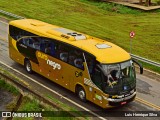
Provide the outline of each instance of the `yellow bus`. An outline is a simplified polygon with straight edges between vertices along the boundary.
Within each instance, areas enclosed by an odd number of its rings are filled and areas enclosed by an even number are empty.
[[[80,100],[84,101],[88,100],[103,108],[109,108],[123,105],[131,101],[133,101],[136,95],[136,74],[134,64],[135,61],[140,67],[140,73],[144,72],[143,71],[143,67],[137,62],[131,58],[130,54],[121,48],[114,44],[104,40],[100,39],[78,32],[40,21],[32,19],[24,19],[20,20],[14,20],[9,23],[9,54],[11,59],[23,65],[28,73],[32,73],[33,71],[42,75],[60,85],[76,93],[80,99]]]

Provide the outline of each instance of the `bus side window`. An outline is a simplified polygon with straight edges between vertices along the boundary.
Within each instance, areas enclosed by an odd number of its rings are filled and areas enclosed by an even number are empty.
[[[95,63],[95,58],[92,56],[88,54],[85,54],[85,56],[88,68],[90,74],[92,75],[94,73]]]
[[[59,43],[58,48],[56,52],[56,54],[57,58],[58,58],[63,61],[66,62],[68,61],[68,53],[67,46],[62,44],[60,44]]]
[[[51,53],[50,51],[51,56],[54,56],[55,58],[56,52],[56,46],[54,42],[51,42]]]
[[[45,53],[50,55],[51,53],[51,47],[50,43],[46,44],[45,45]]]
[[[97,68],[95,68],[95,71],[92,77],[92,80],[95,85],[99,88],[102,89],[102,80],[101,71]]]
[[[31,38],[29,38],[29,47],[33,48],[33,39]]]
[[[22,30],[18,28],[11,25],[9,27],[9,31],[10,35],[13,39],[18,40],[20,37],[19,38],[20,34],[20,33]]]
[[[35,37],[36,38],[31,38],[34,40],[33,44],[33,48],[39,50],[40,50],[40,40],[39,39]]]
[[[21,38],[21,37],[28,36],[38,36],[34,34],[24,30],[11,25],[9,27],[9,33],[11,37],[15,40],[17,40]]]
[[[74,61],[76,57],[75,53],[72,51],[70,52],[69,53],[69,58],[68,63],[72,65],[74,65]]]
[[[75,67],[82,69],[84,69],[83,63],[84,61],[83,56],[81,51],[77,50],[74,51],[74,52],[76,56],[75,57],[74,63]]]

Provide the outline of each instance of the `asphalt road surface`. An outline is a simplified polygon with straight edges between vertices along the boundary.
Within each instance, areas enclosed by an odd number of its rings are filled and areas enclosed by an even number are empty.
[[[7,65],[13,68],[8,70],[12,72],[19,77],[25,80],[25,84],[26,83],[32,88],[38,90],[36,91],[41,91],[42,94],[45,94],[52,95],[61,101],[65,103],[75,107],[81,111],[87,110],[91,111],[97,115],[101,116],[103,117],[94,117],[94,119],[98,119],[117,120],[121,119],[124,120],[132,119],[135,120],[141,120],[145,117],[121,117],[116,117],[116,114],[126,113],[126,116],[129,115],[127,111],[135,113],[138,111],[142,111],[142,113],[144,113],[143,111],[149,111],[148,113],[155,111],[159,111],[160,113],[160,91],[159,86],[160,88],[160,82],[154,80],[142,75],[137,74],[137,96],[136,100],[122,107],[115,108],[110,110],[104,110],[90,102],[85,103],[81,102],[75,94],[52,82],[49,80],[35,73],[36,74],[29,74],[25,71],[23,66],[16,63],[9,58],[8,49],[8,41],[6,40],[7,36],[7,31],[5,32],[7,25],[3,25],[6,23],[0,23],[0,57],[0,61]],[[68,99],[70,100],[63,99],[63,97],[60,97],[56,95],[51,90],[52,90],[57,92],[57,93],[62,95]],[[160,118],[158,117],[146,117],[145,118],[146,119],[151,120],[149,119],[155,120],[159,120]],[[40,87],[37,83],[39,83],[42,85],[47,87],[47,89],[51,89],[48,91],[44,88],[42,86]],[[18,70],[21,74],[18,73],[13,70],[14,69]],[[30,80],[30,79],[30,78],[38,82],[36,83]],[[6,34],[1,34],[1,30],[2,31]],[[73,101],[75,102],[73,104],[72,100]],[[25,77],[28,76],[28,78]]]

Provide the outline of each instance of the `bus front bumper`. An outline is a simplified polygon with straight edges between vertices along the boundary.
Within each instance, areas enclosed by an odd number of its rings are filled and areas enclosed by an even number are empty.
[[[109,105],[112,106],[118,106],[126,104],[134,100],[135,96],[136,96],[136,92],[134,92],[134,93],[128,96],[123,95],[125,96],[123,98],[119,98],[121,97],[115,99],[111,98],[106,99],[109,101]]]

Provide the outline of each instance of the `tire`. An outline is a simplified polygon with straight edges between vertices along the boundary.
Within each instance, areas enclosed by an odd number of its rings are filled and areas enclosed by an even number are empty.
[[[33,73],[31,64],[29,60],[26,60],[25,63],[25,68],[27,72],[31,74],[32,73]]]
[[[87,101],[86,98],[86,93],[84,89],[82,88],[84,87],[78,87],[77,92],[78,96],[81,101],[86,102]]]

